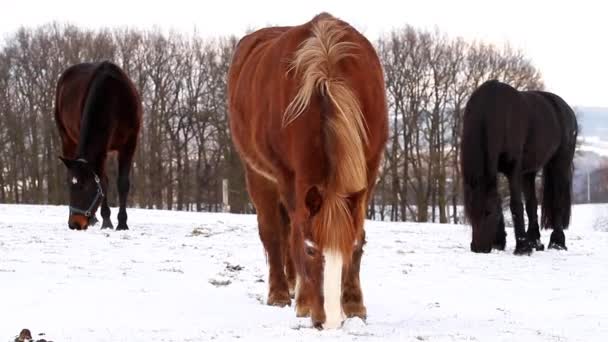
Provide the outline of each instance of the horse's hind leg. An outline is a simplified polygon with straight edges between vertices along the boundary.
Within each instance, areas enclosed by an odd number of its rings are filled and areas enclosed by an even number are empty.
[[[247,185],[249,194],[256,208],[259,232],[260,238],[265,249],[269,268],[269,289],[267,305],[282,306],[290,305],[291,301],[287,279],[285,265],[288,241],[288,227],[285,227],[282,215],[279,195],[277,187],[273,182],[265,178],[249,168],[247,168]]]
[[[515,254],[519,255],[530,254],[532,253],[532,248],[527,238],[525,229],[524,216],[524,212],[522,200],[522,186],[521,188],[522,178],[519,172],[515,171],[508,176],[510,192],[510,209],[512,214],[516,240]]]
[[[135,147],[135,143],[131,143],[127,148],[120,151],[118,157],[118,174],[117,185],[119,197],[119,203],[118,224],[115,230],[128,230],[127,219],[126,205],[128,194],[130,187],[130,174]]]
[[[539,227],[537,211],[537,201],[535,187],[535,183],[536,173],[534,172],[523,175],[523,189],[526,203],[525,203],[528,220],[528,228],[527,235],[530,245],[538,251],[544,250],[544,246],[541,241],[541,237]]]

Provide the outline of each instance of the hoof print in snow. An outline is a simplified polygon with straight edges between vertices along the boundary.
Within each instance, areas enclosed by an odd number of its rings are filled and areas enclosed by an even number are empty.
[[[245,268],[244,267],[240,265],[231,265],[230,263],[226,263],[226,271],[232,272],[236,272],[241,271]]]
[[[231,280],[227,279],[211,279],[210,278],[209,283],[217,287],[221,287],[230,285],[231,284]]]
[[[166,272],[175,273],[179,273],[183,274],[184,273],[181,269],[175,268],[162,268],[164,269],[159,269],[160,272]]]
[[[209,229],[204,227],[200,227],[198,228],[194,228],[190,234],[189,233],[188,237],[196,237],[198,236],[209,237],[212,235],[213,235]]]

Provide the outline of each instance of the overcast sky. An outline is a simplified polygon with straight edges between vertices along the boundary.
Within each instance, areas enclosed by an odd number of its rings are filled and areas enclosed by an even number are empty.
[[[417,1],[397,0],[393,1],[377,0],[358,1],[354,0],[284,0],[280,1],[248,0],[171,0],[167,1],[115,0],[84,1],[66,0],[7,0],[0,7],[0,35],[5,36],[21,26],[34,26],[53,21],[68,22],[91,28],[125,26],[140,28],[160,27],[167,30],[172,29],[191,33],[195,29],[202,35],[234,34],[239,36],[248,28],[256,28],[270,24],[287,25],[300,24],[321,11],[327,11],[353,25],[373,40],[392,29],[408,24],[423,28],[438,28],[451,36],[461,36],[468,40],[481,39],[501,45],[506,41],[525,52],[542,72],[548,89],[559,94],[573,106],[608,106],[608,11],[602,7],[604,1],[579,0],[575,1],[515,0],[423,0]]]

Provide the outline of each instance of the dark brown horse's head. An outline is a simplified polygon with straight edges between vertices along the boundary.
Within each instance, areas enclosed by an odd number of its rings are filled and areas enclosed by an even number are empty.
[[[87,229],[90,219],[94,218],[97,209],[101,203],[104,195],[100,179],[91,165],[86,160],[82,159],[73,160],[60,157],[60,158],[66,166],[68,170],[67,176],[67,182],[69,189],[69,206],[70,210],[68,223],[69,229],[82,230]]]
[[[483,198],[483,203],[477,204],[478,208],[477,210],[470,210],[469,219],[471,221],[472,233],[471,251],[478,253],[490,253],[493,247],[498,229],[498,228],[501,223],[502,211],[501,203],[496,189],[491,191],[477,190],[484,193],[483,196],[477,195]]]

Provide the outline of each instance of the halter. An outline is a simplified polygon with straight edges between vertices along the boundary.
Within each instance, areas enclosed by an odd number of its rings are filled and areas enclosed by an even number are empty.
[[[99,199],[104,197],[104,195],[102,187],[100,181],[100,179],[97,174],[93,171],[90,171],[93,173],[95,182],[96,182],[97,188],[97,192],[93,200],[87,210],[84,210],[76,207],[70,206],[69,207],[70,211],[70,215],[74,214],[74,213],[78,214],[82,214],[87,217],[87,218],[91,216],[91,211],[98,201]],[[86,160],[82,159],[77,159],[82,161],[86,163]]]

